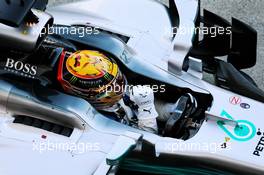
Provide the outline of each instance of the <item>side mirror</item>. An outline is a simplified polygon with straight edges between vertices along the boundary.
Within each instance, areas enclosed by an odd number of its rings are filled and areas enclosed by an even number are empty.
[[[257,55],[256,56],[257,50],[257,31],[248,25],[234,18],[232,20],[232,45],[230,53],[228,56],[228,62],[238,69],[244,69],[253,67],[256,63],[256,59]]]

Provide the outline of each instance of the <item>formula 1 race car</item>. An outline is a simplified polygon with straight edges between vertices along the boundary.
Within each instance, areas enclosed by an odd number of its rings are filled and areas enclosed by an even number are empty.
[[[0,63],[0,174],[8,175],[59,174],[97,175],[112,174],[264,174],[264,120],[261,112],[264,106],[264,94],[250,76],[242,71],[252,67],[256,64],[257,33],[253,28],[234,18],[229,22],[209,11],[200,9],[200,0],[170,0],[166,2],[151,0],[88,0],[47,8],[47,0],[1,0],[0,5],[0,48],[1,52]]]

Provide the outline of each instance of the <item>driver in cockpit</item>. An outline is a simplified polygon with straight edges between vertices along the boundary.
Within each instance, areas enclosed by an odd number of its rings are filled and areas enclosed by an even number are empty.
[[[126,78],[122,73],[114,60],[110,57],[100,52],[91,50],[83,50],[73,53],[64,52],[60,58],[58,74],[57,78],[64,90],[68,93],[84,98],[94,107],[99,111],[112,118],[128,125],[147,131],[154,133],[158,133],[157,120],[158,114],[156,111],[154,103],[154,95],[153,91],[150,87],[138,85],[139,86],[128,86]]]

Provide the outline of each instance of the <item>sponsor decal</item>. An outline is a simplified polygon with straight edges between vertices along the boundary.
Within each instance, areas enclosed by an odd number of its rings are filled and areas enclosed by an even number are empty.
[[[21,61],[17,61],[13,59],[9,58],[7,58],[7,60],[4,66],[4,70],[17,74],[21,75],[22,76],[31,78],[35,78],[35,77],[37,74],[37,66],[26,63],[24,63]]]
[[[129,64],[131,60],[132,57],[128,50],[125,49],[123,53],[122,52],[120,59],[121,57],[121,59],[125,64]]]
[[[236,96],[232,96],[231,98],[230,96],[229,102],[233,105],[240,105],[241,108],[245,109],[249,109],[252,107],[247,103],[242,103],[242,99],[240,97]]]
[[[234,96],[229,99],[229,100],[231,104],[236,105],[240,104],[242,100],[241,99],[241,98],[237,96]]]
[[[221,143],[221,148],[225,149],[228,148],[228,143],[230,142],[231,138],[227,137],[225,137],[225,141],[222,145]]]
[[[241,103],[240,106],[241,108],[246,109],[250,109],[251,106],[249,104],[245,103]]]
[[[222,121],[218,121],[217,123],[220,128],[232,139],[234,140],[243,142],[248,141],[255,137],[256,133],[256,128],[254,124],[249,121],[245,120],[237,120],[238,124],[232,131],[228,130],[225,126],[225,123]],[[231,115],[224,110],[223,110],[221,114],[222,117],[225,117],[231,120],[235,120]]]
[[[47,139],[47,136],[45,135],[41,135],[42,140],[43,139]]]
[[[260,129],[259,128],[257,134],[258,136],[262,135],[262,133]],[[264,131],[263,134],[264,136]]]
[[[254,153],[253,151],[253,155],[259,157],[263,154],[264,148],[264,132],[260,132],[262,131],[259,129],[258,130],[257,135],[260,136],[260,139],[256,147],[255,148]]]

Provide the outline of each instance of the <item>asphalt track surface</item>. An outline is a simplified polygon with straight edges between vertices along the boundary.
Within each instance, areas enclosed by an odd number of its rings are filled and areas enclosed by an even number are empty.
[[[245,70],[249,75],[253,77],[253,78],[261,89],[264,90],[264,15],[263,11],[264,7],[264,0],[202,0],[202,8],[205,8],[229,20],[233,17],[237,18],[248,24],[254,28],[258,31],[258,41],[257,62],[256,66],[250,69]],[[50,0],[48,4],[51,6],[80,0]],[[163,0],[161,1],[167,1]]]

